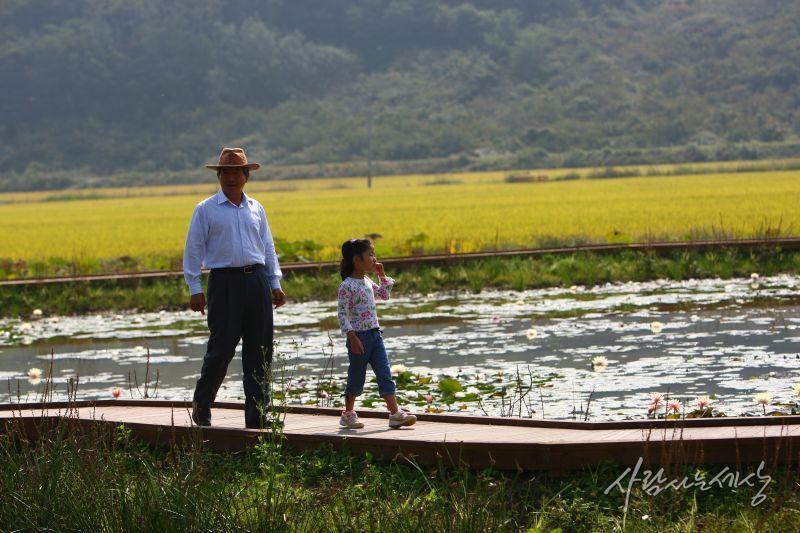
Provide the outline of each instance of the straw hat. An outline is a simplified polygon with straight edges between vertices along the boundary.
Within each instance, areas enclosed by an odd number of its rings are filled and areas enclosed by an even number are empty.
[[[205,165],[205,167],[214,170],[218,170],[221,168],[228,168],[232,167],[247,168],[251,170],[256,170],[260,168],[259,163],[248,163],[244,150],[241,148],[223,148],[220,154],[218,164],[214,165]]]

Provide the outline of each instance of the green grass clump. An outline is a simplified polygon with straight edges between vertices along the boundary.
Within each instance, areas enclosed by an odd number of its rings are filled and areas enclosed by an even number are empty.
[[[761,275],[800,272],[800,253],[772,248],[741,250],[728,248],[708,251],[678,251],[660,255],[648,252],[629,251],[600,254],[583,252],[563,255],[549,255],[536,258],[504,257],[473,260],[447,265],[415,265],[390,273],[398,282],[392,294],[426,294],[437,291],[468,290],[477,293],[484,289],[522,290],[536,288],[581,285],[588,286],[610,282],[642,281],[661,278],[675,280],[745,276],[757,271]],[[188,308],[188,290],[182,278],[84,282],[21,287],[0,287],[0,316],[29,316],[34,309],[41,309],[45,315],[66,315],[106,311],[179,309]],[[293,300],[334,300],[341,279],[337,273],[328,270],[311,273],[287,273],[282,283],[285,292]]]
[[[625,497],[620,491],[603,492],[626,469],[611,463],[570,473],[477,471],[443,465],[421,466],[409,461],[390,462],[324,448],[311,451],[289,450],[281,440],[269,437],[252,449],[237,453],[221,453],[204,450],[200,440],[156,449],[137,441],[125,427],[94,426],[79,432],[65,423],[45,429],[38,442],[31,442],[12,426],[0,436],[0,520],[3,530],[161,531],[318,531],[341,530],[370,531],[683,531],[784,531],[800,529],[800,499],[793,487],[794,471],[771,465],[763,472],[774,478],[765,492],[767,500],[754,508],[750,503],[758,488],[665,491],[653,497],[642,491],[640,483],[632,492],[627,512],[623,509]],[[670,479],[695,473],[695,466],[666,468],[665,477]],[[724,467],[719,464],[699,467],[713,476]],[[741,466],[738,471],[755,472],[755,467]]]

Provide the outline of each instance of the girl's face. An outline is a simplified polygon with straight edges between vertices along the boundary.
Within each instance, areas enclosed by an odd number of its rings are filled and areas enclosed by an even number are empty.
[[[354,264],[357,270],[362,270],[366,273],[375,271],[375,264],[377,263],[377,259],[374,247],[370,247],[370,249],[354,256]]]

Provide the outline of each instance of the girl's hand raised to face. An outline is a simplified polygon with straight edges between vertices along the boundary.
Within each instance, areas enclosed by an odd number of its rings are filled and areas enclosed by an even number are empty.
[[[381,277],[385,277],[384,268],[381,262],[376,262],[375,265],[375,270],[377,274]]]

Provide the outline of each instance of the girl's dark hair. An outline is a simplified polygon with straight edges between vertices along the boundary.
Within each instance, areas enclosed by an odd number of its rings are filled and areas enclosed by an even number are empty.
[[[340,272],[342,280],[344,280],[352,274],[354,270],[354,256],[359,255],[368,250],[372,247],[372,242],[368,239],[351,239],[342,243],[342,257],[340,267]]]

